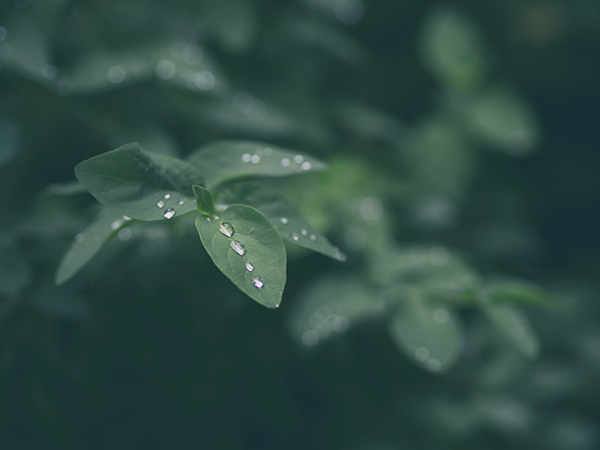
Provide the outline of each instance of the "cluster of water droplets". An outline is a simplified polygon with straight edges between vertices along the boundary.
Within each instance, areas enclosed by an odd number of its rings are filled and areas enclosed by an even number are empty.
[[[221,222],[219,226],[219,232],[230,240],[230,247],[237,255],[242,256],[246,255],[247,252],[244,245],[240,242],[232,238],[234,237],[235,231],[234,227],[230,223],[226,222]],[[256,288],[261,289],[263,288],[265,284],[263,280],[260,276],[256,276],[252,279],[252,283]],[[245,266],[246,270],[250,273],[254,272],[255,267],[251,262],[246,262]],[[212,218],[207,218],[207,222],[212,222]]]
[[[165,207],[172,197],[170,193],[166,193],[163,198],[159,199],[156,205],[159,209],[163,209]],[[176,214],[175,208],[169,207],[164,211],[163,217],[168,220],[173,218]],[[177,204],[181,206],[185,204],[185,200],[182,196],[177,200]]]
[[[269,147],[265,147],[267,148],[257,150],[253,153],[244,153],[241,158],[244,163],[259,164],[264,158],[268,158],[274,155],[273,149]],[[313,168],[311,162],[305,161],[303,155],[297,155],[293,158],[286,157],[281,160],[281,165],[284,167],[290,167],[294,164],[299,165],[302,170],[308,171]]]
[[[331,335],[337,333],[341,333],[348,329],[349,323],[348,317],[344,313],[343,304],[333,299],[326,304],[317,307],[312,314],[308,317],[308,321],[303,325],[303,329],[301,337],[303,344],[309,347],[313,347]]]

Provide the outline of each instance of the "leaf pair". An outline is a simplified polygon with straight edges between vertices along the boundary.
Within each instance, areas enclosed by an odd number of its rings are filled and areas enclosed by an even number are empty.
[[[259,183],[235,182],[237,178],[256,176],[280,177],[324,169],[325,165],[317,159],[283,149],[253,142],[220,141],[193,152],[186,162],[172,157],[146,152],[136,142],[87,160],[75,167],[75,173],[80,183],[101,203],[106,207],[92,224],[77,236],[61,263],[56,276],[57,285],[67,281],[107,242],[123,229],[136,221],[168,220],[196,210],[202,213],[196,221],[196,227],[202,242],[214,263],[236,286],[259,303],[270,308],[279,307],[286,279],[286,252],[282,237],[290,242],[341,260],[345,257],[302,218],[286,199],[267,185]],[[204,187],[205,181],[215,194]],[[220,200],[215,206],[215,196]]]

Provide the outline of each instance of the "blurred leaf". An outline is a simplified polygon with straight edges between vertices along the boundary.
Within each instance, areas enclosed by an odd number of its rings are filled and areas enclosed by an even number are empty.
[[[75,173],[78,179],[91,194],[101,203],[119,213],[140,220],[155,220],[170,219],[177,214],[181,215],[196,209],[191,185],[202,184],[202,177],[191,164],[171,157],[146,152],[136,142],[85,160],[76,166]]]
[[[284,240],[344,262],[347,258],[323,236],[319,233],[305,220],[291,203],[278,191],[276,187],[257,182],[249,182],[240,182],[227,186],[218,198],[219,202],[230,204],[236,203],[248,205],[258,210],[270,220]]]
[[[31,275],[28,263],[23,254],[14,237],[7,235],[0,235],[0,295],[15,296],[18,294],[29,284]]]
[[[404,126],[398,120],[379,111],[369,106],[351,102],[344,102],[335,106],[334,111],[340,122],[345,128],[349,132],[353,133],[364,138],[373,139],[386,139],[393,143],[400,143],[405,134]]]
[[[211,143],[195,151],[188,157],[188,161],[197,167],[206,180],[208,186],[213,186],[231,179],[252,176],[268,176],[277,177],[286,176],[318,170],[324,170],[327,166],[317,159],[310,156],[262,143],[249,141],[239,141],[225,140]]]
[[[195,196],[197,208],[200,212],[210,217],[215,217],[215,203],[213,195],[210,191],[200,186],[194,185],[193,190]]]
[[[418,289],[423,292],[439,297],[450,299],[454,299],[477,288],[479,284],[479,278],[475,272],[458,258],[443,247],[421,248],[417,247],[391,250],[372,261],[372,276],[377,282],[386,286],[408,290]]]
[[[518,305],[534,305],[540,307],[553,307],[558,306],[561,300],[559,297],[533,284],[521,281],[507,281],[503,282],[487,283],[484,290],[484,294],[492,303],[508,303]]]
[[[58,285],[62,284],[74,276],[82,267],[86,265],[101,248],[106,243],[122,229],[130,225],[130,221],[126,220],[122,215],[107,208],[102,208],[97,216],[92,223],[85,228],[81,233],[77,234],[74,240],[60,262],[55,278],[55,283]]]
[[[464,89],[470,89],[477,88],[484,80],[488,64],[485,46],[478,30],[470,20],[463,15],[455,11],[440,8],[429,16],[423,27],[420,45],[423,59],[426,65],[435,77],[443,83],[455,88]]]
[[[533,151],[539,140],[540,133],[536,118],[524,99],[515,92],[507,88],[501,87],[495,87],[475,97],[472,102],[468,105],[467,112],[468,125],[472,134],[483,143],[513,156],[521,156],[529,154]]]
[[[537,356],[539,352],[539,343],[538,338],[523,312],[509,304],[488,303],[481,306],[485,315],[496,329],[499,332],[513,344],[520,353],[529,358],[533,358]]]
[[[97,49],[87,53],[72,69],[66,78],[70,82],[74,92],[89,93],[146,81],[154,78],[172,86],[184,88],[189,92],[212,92],[219,93],[228,89],[228,83],[221,70],[204,49],[183,40],[170,42],[162,41],[136,47],[115,49]]]
[[[217,220],[200,215],[196,220],[196,225],[201,241],[215,264],[237,287],[258,303],[269,308],[276,308],[280,306],[286,279],[286,250],[281,238],[269,220],[253,208],[242,205],[233,205],[223,212]]]
[[[69,197],[81,194],[87,193],[84,187],[77,181],[61,183],[55,183],[51,185],[46,188],[46,192],[49,194],[58,196],[63,197]]]
[[[377,292],[372,290],[357,277],[352,278],[328,277],[315,282],[303,293],[297,301],[290,317],[290,328],[297,341],[309,347],[313,346],[324,341],[328,338],[342,333],[350,327],[367,319],[380,316],[385,312],[385,306]]]
[[[12,121],[0,120],[0,168],[8,163],[16,156],[18,149],[18,144],[19,130],[16,124]]]
[[[439,191],[455,195],[462,194],[470,183],[473,176],[475,164],[475,156],[471,148],[454,126],[442,118],[434,118],[419,125],[407,141],[405,154],[415,182],[420,188],[429,191]]]
[[[419,365],[433,372],[446,371],[457,361],[462,345],[462,334],[459,322],[453,311],[436,305],[427,303],[414,294],[404,303],[390,323],[389,330],[393,342],[411,359]]]

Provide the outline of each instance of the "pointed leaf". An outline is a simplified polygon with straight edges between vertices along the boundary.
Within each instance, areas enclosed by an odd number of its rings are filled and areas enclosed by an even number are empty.
[[[389,332],[394,343],[410,358],[419,365],[433,372],[445,371],[453,365],[458,357],[462,344],[462,338],[460,325],[453,311],[437,305],[427,303],[421,299],[409,299],[397,313],[389,325]]]
[[[206,180],[208,185],[215,185],[230,179],[252,176],[260,176],[281,177],[318,170],[322,170],[327,167],[324,163],[311,156],[262,143],[249,141],[238,141],[227,140],[215,142],[203,147],[190,155],[188,160],[197,167]]]
[[[82,267],[88,263],[101,247],[119,232],[123,228],[129,226],[131,222],[124,219],[122,215],[103,207],[98,215],[91,224],[75,237],[75,239],[63,257],[58,268],[54,282],[58,285],[62,284],[74,276]]]
[[[202,178],[196,169],[190,164],[172,157],[146,152],[136,143],[132,143],[89,159],[76,166],[75,173],[78,179],[91,194],[104,205],[121,214],[140,220],[160,220],[196,210],[192,188],[193,184],[202,184]]]
[[[208,190],[198,185],[194,185],[193,190],[196,200],[197,208],[200,212],[206,215],[211,217],[215,216],[215,204],[213,194]]]
[[[529,358],[534,358],[539,352],[539,340],[526,317],[522,311],[508,304],[502,303],[496,304],[487,304],[483,306],[484,313],[495,329],[510,341],[520,353]]]
[[[196,220],[196,225],[201,241],[215,264],[238,288],[260,304],[269,308],[277,308],[280,304],[286,280],[286,254],[285,247],[277,231],[265,216],[251,207],[242,205],[232,205],[223,212],[218,219],[200,215]]]
[[[250,181],[236,183],[226,188],[219,196],[219,201],[228,204],[236,203],[248,205],[258,210],[268,218],[278,231],[283,239],[299,246],[312,250],[341,261],[345,261],[346,257],[322,235],[315,230],[300,214],[292,204],[275,188],[259,182]]]

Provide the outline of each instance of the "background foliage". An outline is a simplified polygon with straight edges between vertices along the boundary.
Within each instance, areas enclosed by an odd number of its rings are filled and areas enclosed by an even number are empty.
[[[597,327],[599,253],[597,119],[600,29],[600,9],[593,0],[522,0],[482,2],[319,0],[278,1],[6,0],[0,3],[0,255],[0,443],[6,449],[167,449],[197,447],[232,449],[593,449],[600,445],[597,379],[600,368],[600,334]],[[113,238],[74,278],[60,287],[53,285],[59,263],[73,239],[98,214],[98,205],[74,182],[73,167],[81,161],[135,140],[149,151],[183,158],[200,146],[222,138],[259,140],[308,153],[329,163],[329,171],[269,182],[293,201],[306,219],[349,256],[346,264],[288,245],[288,278],[282,306],[274,312],[258,306],[229,283],[200,246],[192,217],[114,229]],[[425,333],[428,349],[448,356],[444,375],[407,333],[416,322]]]

